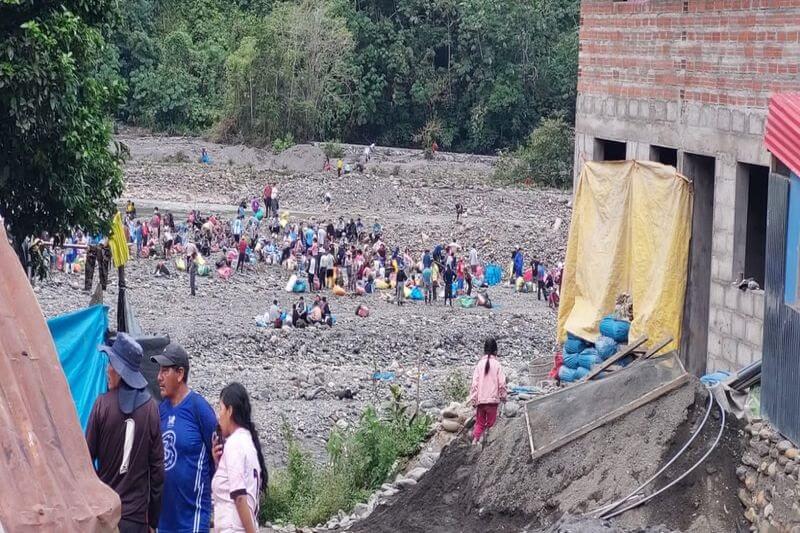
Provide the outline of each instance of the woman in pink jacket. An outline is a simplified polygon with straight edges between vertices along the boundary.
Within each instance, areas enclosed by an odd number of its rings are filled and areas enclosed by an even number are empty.
[[[473,435],[473,444],[477,444],[484,431],[492,427],[496,421],[499,402],[505,402],[507,397],[506,378],[497,357],[497,341],[493,338],[488,338],[484,345],[484,355],[474,369],[471,390],[469,400],[476,408],[476,418]]]

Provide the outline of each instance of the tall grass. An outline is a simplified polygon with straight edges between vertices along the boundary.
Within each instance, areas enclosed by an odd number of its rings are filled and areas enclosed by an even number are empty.
[[[284,437],[287,443],[288,459],[286,468],[270,475],[269,491],[261,506],[261,521],[292,523],[298,526],[311,526],[325,522],[340,510],[348,512],[358,503],[367,500],[372,493],[395,472],[403,461],[417,452],[429,431],[431,420],[425,415],[409,414],[403,405],[399,388],[393,387],[393,406],[381,417],[371,406],[363,413],[357,425],[349,430],[332,429],[327,446],[328,462],[321,465],[315,463],[310,454],[302,449],[289,428],[284,426]]]

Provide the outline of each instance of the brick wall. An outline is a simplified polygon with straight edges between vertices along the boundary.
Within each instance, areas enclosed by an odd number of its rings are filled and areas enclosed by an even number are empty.
[[[742,292],[730,285],[734,277],[734,229],[742,207],[737,204],[737,163],[770,165],[770,156],[762,143],[768,98],[774,92],[800,92],[800,0],[583,0],[581,12],[578,95],[576,125],[576,177],[583,162],[594,159],[595,139],[600,138],[627,142],[627,158],[649,159],[651,144],[678,149],[678,170],[682,170],[684,152],[715,157],[714,200],[708,354],[708,369],[734,369],[761,357],[764,292]]]
[[[635,99],[672,100],[737,107],[766,107],[771,92],[800,91],[800,0],[658,0],[640,1],[584,0],[581,12],[579,90],[581,94],[612,95]],[[721,120],[731,120],[728,113]]]

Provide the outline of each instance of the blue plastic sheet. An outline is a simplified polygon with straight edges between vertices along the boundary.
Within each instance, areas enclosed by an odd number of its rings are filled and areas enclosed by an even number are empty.
[[[85,431],[92,408],[97,397],[107,391],[106,370],[107,358],[98,350],[98,346],[103,343],[108,324],[107,306],[97,305],[88,308],[49,319],[47,324],[53,339],[62,368],[66,377],[82,428]]]

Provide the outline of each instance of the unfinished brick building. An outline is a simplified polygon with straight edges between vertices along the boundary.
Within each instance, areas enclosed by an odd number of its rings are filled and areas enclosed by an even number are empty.
[[[692,240],[681,352],[689,370],[699,373],[709,369],[735,369],[761,357],[764,298],[763,290],[741,290],[732,284],[741,274],[764,286],[767,196],[770,169],[781,171],[764,146],[764,130],[769,98],[773,93],[800,92],[800,0],[583,0],[581,10],[579,72],[576,130],[576,176],[583,161],[629,159],[654,160],[672,165],[694,182],[695,196]]]

